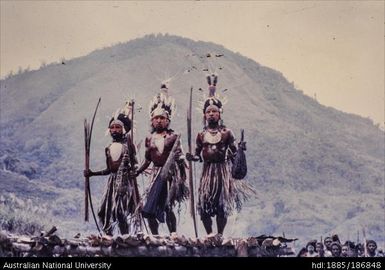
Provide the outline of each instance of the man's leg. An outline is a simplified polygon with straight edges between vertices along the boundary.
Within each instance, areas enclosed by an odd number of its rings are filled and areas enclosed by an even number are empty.
[[[159,233],[158,234],[158,229],[159,225],[155,218],[148,218],[148,223],[152,234],[154,235],[158,235]]]
[[[123,221],[119,221],[119,228],[120,232],[123,236],[123,234],[128,234],[129,232],[129,228],[127,223]]]
[[[201,219],[207,234],[213,233],[212,232],[212,221],[210,215],[203,213],[201,215]]]
[[[218,213],[216,217],[217,229],[219,234],[223,235],[224,230],[227,223],[227,218],[222,207],[219,210],[218,208]]]
[[[224,230],[227,223],[227,217],[223,216],[225,215],[220,214],[216,216],[217,227],[218,233],[223,235]]]
[[[166,210],[166,221],[170,234],[174,232],[176,232],[176,217],[174,213],[171,208],[167,207]]]

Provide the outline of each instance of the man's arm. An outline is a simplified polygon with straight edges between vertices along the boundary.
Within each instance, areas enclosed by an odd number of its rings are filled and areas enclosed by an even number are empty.
[[[146,158],[145,160],[141,166],[136,173],[136,176],[140,175],[140,174],[148,168],[151,163],[151,161],[147,160]]]
[[[198,161],[202,162],[201,154],[203,147],[203,143],[202,134],[200,133],[198,133],[196,140],[196,145],[195,154],[193,155],[190,153],[186,153],[186,159],[189,161]]]
[[[106,175],[110,174],[110,170],[108,160],[107,158],[109,149],[107,148],[105,148],[106,160],[106,169],[94,172],[93,171],[89,169],[90,170],[84,170],[83,174],[84,174],[85,177],[97,176]]]
[[[150,146],[150,139],[147,137],[145,141],[145,145],[146,149],[145,152],[145,159],[143,163],[136,173],[137,176],[147,169],[151,163]]]
[[[236,154],[237,150],[237,148],[235,144],[235,138],[233,132],[230,130],[228,130],[229,134],[228,141],[229,148],[231,152],[232,156],[234,156]]]
[[[182,179],[185,180],[186,178],[186,166],[187,168],[186,159],[182,146],[182,144],[181,143],[176,151],[176,162],[178,166]]]
[[[128,135],[127,140],[128,140],[128,144],[127,144],[129,148],[128,151],[129,149],[130,157],[130,163],[132,166],[136,166],[134,165],[138,164],[137,157],[136,158],[137,153],[136,152],[136,148],[134,144],[130,135]]]

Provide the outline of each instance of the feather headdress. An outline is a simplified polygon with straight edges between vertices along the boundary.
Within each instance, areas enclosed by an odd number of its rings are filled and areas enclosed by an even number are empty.
[[[171,120],[176,111],[176,104],[175,99],[171,96],[169,94],[169,90],[167,84],[168,83],[162,83],[161,86],[159,93],[153,97],[154,98],[150,101],[149,108],[149,115],[150,119],[160,115],[164,116]]]
[[[227,103],[227,97],[225,96],[220,96],[216,91],[216,86],[218,82],[218,76],[215,74],[211,74],[213,75],[209,75],[206,77],[208,85],[208,94],[204,94],[202,99],[199,102],[199,110],[204,112],[205,113],[207,108],[210,106],[216,106],[221,114],[222,112],[223,114],[223,105]]]
[[[108,127],[106,131],[106,135],[110,134],[109,133],[109,129],[112,124],[117,124],[123,127],[123,134],[127,133],[131,130],[132,126],[132,100],[128,99],[127,100],[122,108],[118,108],[113,114],[111,119],[110,119]]]

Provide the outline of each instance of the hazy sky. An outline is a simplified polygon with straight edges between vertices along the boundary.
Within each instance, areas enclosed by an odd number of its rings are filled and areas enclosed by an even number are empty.
[[[85,55],[96,49],[140,37],[152,33],[167,33],[190,38],[194,40],[211,41],[255,60],[261,64],[278,70],[306,94],[316,98],[322,104],[373,119],[375,123],[384,124],[384,1],[183,1],[140,1],[7,1],[1,0],[1,75],[3,79],[10,71],[17,72],[19,67],[37,69],[43,61],[47,63]]]

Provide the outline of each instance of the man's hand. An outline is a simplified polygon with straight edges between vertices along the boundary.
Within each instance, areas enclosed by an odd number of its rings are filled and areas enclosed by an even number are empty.
[[[200,157],[196,155],[192,155],[191,153],[186,153],[186,159],[189,161],[200,161],[201,159]]]
[[[135,178],[139,175],[137,171],[138,170],[130,170],[129,173],[129,178]]]
[[[124,166],[127,167],[129,166],[129,157],[127,153],[126,152],[123,156],[123,159],[122,159],[124,163]]]
[[[247,142],[243,141],[239,143],[238,142],[238,147],[243,150],[246,151],[246,143]]]
[[[94,171],[93,173],[90,169],[86,170],[83,171],[84,177],[90,177],[94,175]]]
[[[175,151],[175,155],[176,159],[179,159],[182,154],[182,152],[180,148],[177,148]]]

